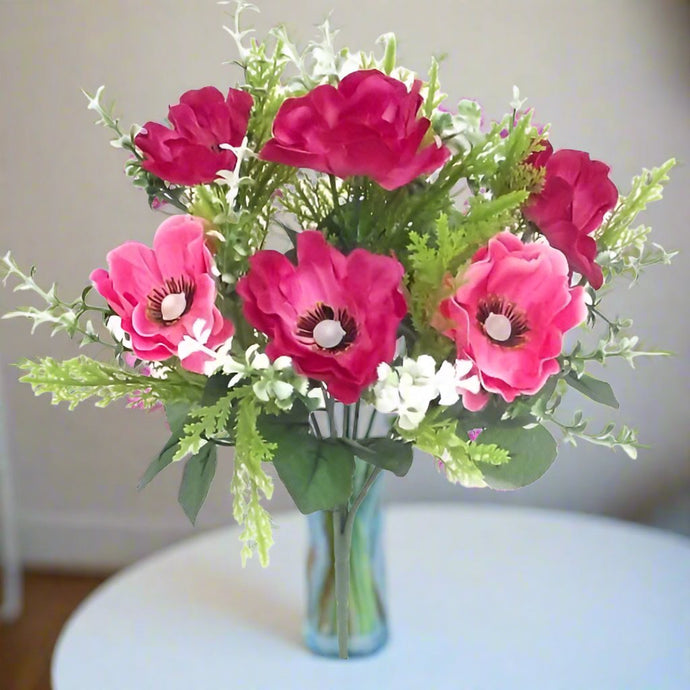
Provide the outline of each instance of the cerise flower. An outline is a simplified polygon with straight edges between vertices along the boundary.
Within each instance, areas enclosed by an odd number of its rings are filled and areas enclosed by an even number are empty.
[[[233,170],[237,160],[234,153],[222,145],[240,146],[246,133],[249,115],[253,102],[251,95],[244,91],[230,88],[225,98],[217,88],[209,86],[201,89],[188,91],[181,96],[179,104],[170,107],[168,117],[172,128],[153,122],[148,122],[135,138],[135,144],[144,154],[142,165],[144,169],[170,183],[189,186],[212,182],[217,176],[218,170]]]
[[[420,94],[421,81],[416,80],[410,92],[405,84],[376,70],[363,70],[349,74],[336,87],[326,84],[317,87],[302,97],[287,99],[280,108],[273,124],[273,138],[266,143],[259,155],[265,160],[332,174],[341,178],[359,175],[370,177],[383,187],[390,190],[403,186],[422,174],[429,174],[443,165],[450,155],[449,150],[429,136],[430,120],[417,116],[423,100]]]
[[[233,324],[222,316],[215,304],[216,286],[212,272],[213,262],[211,254],[205,245],[204,228],[201,220],[191,216],[176,215],[166,219],[155,233],[152,249],[138,242],[128,242],[107,253],[109,270],[95,269],[90,277],[96,289],[106,300],[111,308],[120,318],[123,331],[131,336],[131,350],[143,360],[160,361],[177,354],[177,348],[185,335],[193,336],[193,327],[198,320],[202,320],[208,333],[206,346],[212,349],[224,343],[234,332]],[[183,360],[183,367],[202,374],[206,355],[196,353]]]
[[[326,383],[331,394],[344,403],[353,403],[358,399],[362,390],[377,379],[377,365],[394,359],[397,328],[408,307],[400,289],[404,269],[397,260],[358,249],[346,256],[328,244],[319,231],[303,231],[297,238],[297,267],[279,252],[270,250],[260,251],[250,258],[250,271],[238,282],[237,291],[244,300],[244,315],[251,324],[270,337],[266,352],[271,359],[286,355],[292,358],[296,370],[301,374]]]
[[[534,394],[544,385],[548,377],[560,370],[557,358],[561,352],[563,333],[584,321],[586,314],[583,287],[569,287],[568,266],[564,255],[544,242],[526,243],[505,231],[491,239],[486,247],[477,252],[462,278],[463,282],[452,297],[446,299],[440,304],[438,326],[446,335],[455,341],[458,358],[468,358],[476,364],[483,390],[499,394],[510,403],[520,394]]]
[[[604,280],[601,268],[595,262],[597,251],[596,241],[591,235],[601,224],[605,213],[614,208],[618,199],[617,188],[608,177],[609,167],[600,161],[591,160],[587,152],[565,149],[557,151],[551,155],[547,147],[532,164],[545,166],[546,174],[544,186],[540,193],[532,196],[524,210],[525,217],[537,225],[551,245],[564,253],[572,270],[584,275],[595,289],[600,288]]]

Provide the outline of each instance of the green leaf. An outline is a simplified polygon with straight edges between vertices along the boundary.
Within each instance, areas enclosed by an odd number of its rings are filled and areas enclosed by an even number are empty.
[[[207,496],[211,482],[215,474],[217,459],[217,452],[215,444],[207,442],[198,453],[189,458],[185,466],[178,497],[179,502],[191,523],[195,524],[198,513]]]
[[[619,404],[610,385],[589,375],[585,374],[579,377],[573,372],[570,372],[564,379],[570,386],[589,398],[601,404],[617,409],[619,408]]]
[[[363,461],[382,469],[390,471],[401,477],[405,476],[410,469],[413,459],[413,446],[409,443],[404,443],[387,438],[372,438],[360,440],[357,444],[365,451],[357,454]]]
[[[484,430],[480,438],[482,444],[494,444],[508,451],[511,459],[508,463],[499,465],[481,464],[481,470],[488,487],[499,490],[512,490],[531,484],[542,476],[555,460],[557,453],[557,444],[549,432],[541,425],[526,429],[497,425]]]
[[[278,417],[268,416],[262,417],[260,422],[261,434],[269,442],[276,444],[273,460],[277,473],[301,512],[306,514],[320,510],[328,510],[347,503],[351,494],[355,465],[353,451],[337,441],[328,439],[320,440],[310,435],[305,415],[303,424],[299,421],[302,415],[294,410],[291,414]]]
[[[231,377],[224,374],[215,374],[207,380],[200,405],[209,407],[215,404],[228,393],[228,383]]]
[[[173,462],[173,459],[178,447],[179,439],[178,435],[173,434],[155,459],[150,463],[138,484],[137,489],[141,490],[147,486],[155,476]]]
[[[190,409],[189,403],[183,402],[178,402],[165,405],[165,414],[172,434],[177,435],[178,439],[182,434]]]
[[[172,433],[170,437],[160,452],[156,457],[149,465],[138,483],[138,490],[141,490],[150,483],[153,478],[170,464],[173,462],[189,411],[190,407],[189,403],[172,403],[165,406],[165,410],[169,426]]]

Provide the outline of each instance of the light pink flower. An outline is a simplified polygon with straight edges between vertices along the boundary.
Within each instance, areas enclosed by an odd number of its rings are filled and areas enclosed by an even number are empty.
[[[494,237],[475,256],[462,277],[462,283],[453,296],[444,300],[439,307],[439,317],[434,324],[455,341],[458,358],[469,358],[476,364],[483,390],[501,395],[509,403],[521,394],[531,395],[539,391],[549,377],[559,371],[557,357],[561,354],[563,334],[583,321],[587,314],[583,287],[569,288],[568,266],[565,256],[545,243],[539,242],[525,244],[512,234],[505,232]]]
[[[396,259],[357,249],[345,256],[327,243],[319,231],[304,231],[297,236],[297,267],[281,253],[270,250],[260,251],[250,258],[250,271],[238,282],[237,291],[244,300],[244,314],[250,324],[270,337],[266,352],[272,360],[284,355],[291,357],[296,370],[301,374],[326,383],[330,394],[347,404],[357,401],[362,390],[377,379],[377,365],[394,359],[398,325],[407,312],[407,305],[401,290],[403,267]]]
[[[422,82],[417,79],[409,91],[405,84],[376,70],[359,70],[348,75],[335,87],[328,84],[318,86],[304,96],[287,99],[281,106],[273,123],[273,138],[266,143],[260,154],[262,159],[296,167],[312,169],[344,178],[359,175],[370,177],[383,187],[390,190],[403,186],[421,175],[433,173],[449,159],[450,151],[433,138],[429,119],[417,116],[423,100],[420,94]]]
[[[109,270],[95,269],[90,277],[96,289],[106,300],[111,308],[121,319],[121,328],[131,336],[133,352],[143,360],[160,361],[177,354],[178,345],[186,335],[193,336],[193,325],[200,319],[210,331],[205,346],[213,349],[224,343],[234,332],[233,324],[222,316],[215,304],[216,284],[212,273],[213,259],[205,244],[204,226],[202,221],[192,216],[178,215],[166,219],[155,233],[152,249],[138,242],[127,242],[108,253],[107,258]],[[183,360],[183,367],[202,374],[207,355],[197,353]]]

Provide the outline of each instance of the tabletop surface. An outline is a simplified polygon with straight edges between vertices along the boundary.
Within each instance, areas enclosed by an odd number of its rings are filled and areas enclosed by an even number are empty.
[[[81,605],[63,630],[53,658],[53,690],[340,690],[408,690],[671,690],[690,689],[690,541],[671,534],[603,518],[539,510],[442,504],[386,507],[385,517],[389,623],[391,635],[387,646],[377,656],[345,662],[313,656],[301,644],[307,528],[303,515],[278,513],[270,566],[263,570],[255,561],[241,568],[236,527],[204,533],[154,555],[110,578]]]

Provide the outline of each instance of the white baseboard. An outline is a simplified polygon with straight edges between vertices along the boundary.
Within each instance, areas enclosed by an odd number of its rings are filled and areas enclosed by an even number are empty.
[[[188,525],[133,521],[114,516],[96,516],[89,514],[36,513],[19,517],[19,523],[21,559],[25,566],[31,567],[99,572],[118,569],[170,544],[200,532],[204,528],[193,528]]]

